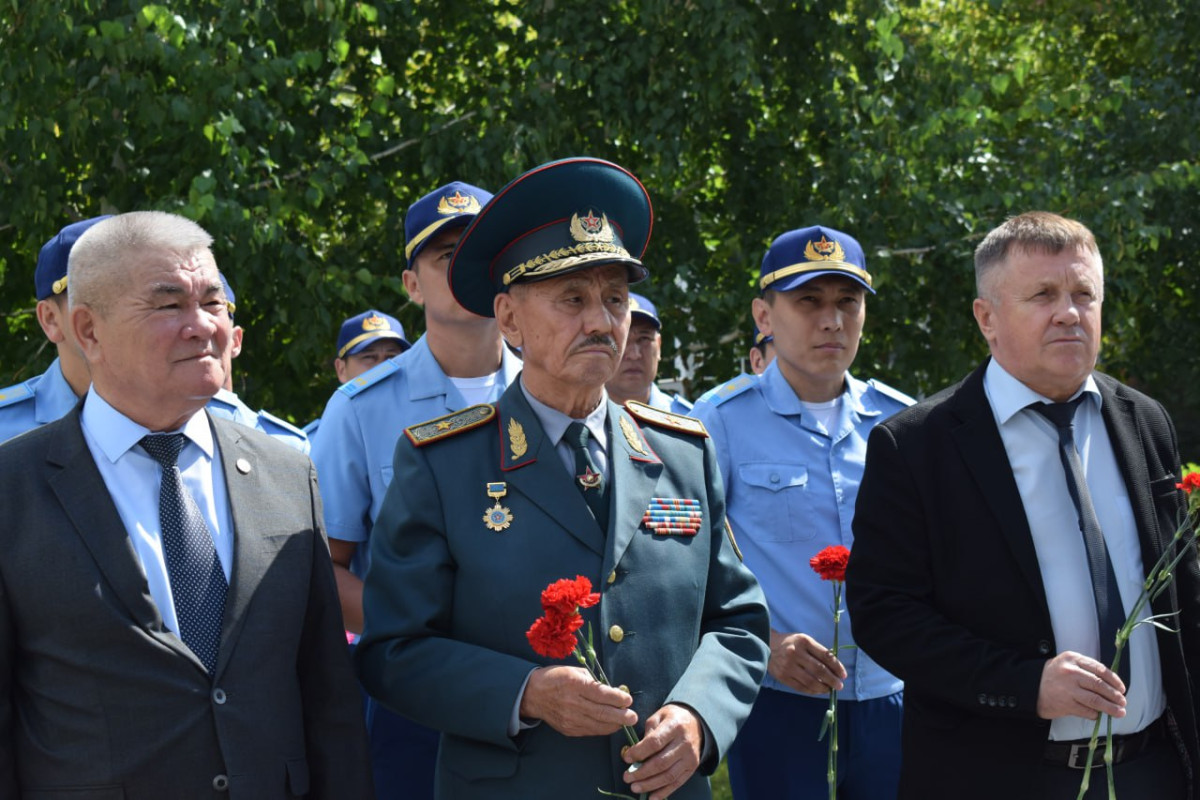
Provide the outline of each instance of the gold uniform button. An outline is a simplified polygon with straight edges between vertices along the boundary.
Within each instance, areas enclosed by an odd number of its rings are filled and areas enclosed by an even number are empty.
[[[607,582],[610,585],[616,582],[617,576],[615,569],[608,575]]]
[[[610,639],[615,642],[621,642],[625,636],[623,629],[618,625],[615,624],[610,627],[609,634]]]

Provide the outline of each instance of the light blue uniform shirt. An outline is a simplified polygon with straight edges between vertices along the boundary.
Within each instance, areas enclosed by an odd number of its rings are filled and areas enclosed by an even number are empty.
[[[677,394],[669,395],[662,391],[657,385],[652,383],[650,389],[650,393],[648,405],[658,409],[686,416],[692,416],[693,404]]]
[[[45,372],[17,385],[0,390],[0,443],[20,434],[63,417],[79,402],[63,374],[57,357]]]
[[[461,394],[439,366],[423,335],[409,350],[378,365],[345,384],[333,393],[320,419],[320,435],[314,444],[312,456],[318,475],[328,535],[334,539],[365,544],[393,474],[393,457],[396,444],[406,427],[460,410],[467,405]],[[520,373],[521,361],[504,347],[494,402]],[[369,548],[359,545],[352,563],[352,572],[362,578],[365,574]]]
[[[162,547],[159,507],[161,472],[159,464],[140,447],[139,441],[151,431],[120,413],[91,389],[86,398],[80,422],[87,445],[124,525],[146,577],[150,593],[168,630],[179,633],[168,572]],[[194,499],[212,537],[226,580],[230,579],[233,555],[234,530],[223,469],[207,415],[198,411],[179,430],[187,439],[178,461],[182,482]]]
[[[265,411],[256,412],[250,408],[232,391],[220,389],[207,405],[208,410],[215,416],[233,421],[260,431],[308,455],[311,449],[309,439],[303,430]]]
[[[852,520],[857,493],[864,469],[868,435],[875,425],[914,402],[911,398],[877,382],[864,383],[847,374],[834,431],[829,431],[804,410],[801,402],[774,361],[760,377],[741,376],[708,392],[697,401],[692,414],[703,422],[713,438],[726,491],[727,515],[748,567],[755,573],[765,593],[774,631],[806,633],[828,648],[833,642],[832,584],[821,579],[809,566],[809,560],[828,545],[853,546]],[[839,630],[839,657],[848,673],[840,699],[867,700],[901,691],[902,683],[857,648],[842,649],[854,643],[848,613],[843,609]],[[796,692],[767,675],[763,686],[781,691]]]

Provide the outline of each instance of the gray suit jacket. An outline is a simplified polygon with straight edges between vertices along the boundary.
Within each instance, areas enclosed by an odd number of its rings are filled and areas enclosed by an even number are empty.
[[[0,446],[0,733],[0,797],[30,800],[151,800],[231,797],[240,800],[268,800],[298,797],[352,799],[372,797],[360,702],[348,660],[324,532],[314,470],[306,457],[244,426],[210,417],[223,464],[235,534],[234,556],[218,664],[213,679],[176,635],[165,628],[126,531],[81,433],[78,411]]]

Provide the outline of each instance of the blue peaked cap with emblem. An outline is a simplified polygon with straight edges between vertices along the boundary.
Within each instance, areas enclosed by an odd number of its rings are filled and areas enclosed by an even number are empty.
[[[757,325],[753,325],[753,346],[759,346],[766,343],[770,343],[774,341],[773,335],[765,335],[758,329]]]
[[[65,292],[67,285],[68,258],[71,248],[83,233],[100,221],[107,219],[112,215],[104,215],[74,223],[63,228],[40,249],[35,271],[35,280],[36,298],[40,301]]]
[[[391,316],[372,309],[346,319],[341,327],[337,343],[337,357],[343,359],[356,354],[380,339],[394,339],[400,343],[403,351],[410,347],[400,322]]]
[[[222,272],[218,271],[220,281],[223,288],[226,299],[227,307],[231,320],[236,310],[236,297],[226,277]]]
[[[631,284],[645,279],[649,273],[641,262],[654,220],[648,192],[631,172],[611,162],[589,157],[573,157],[541,165],[514,179],[488,202],[465,231],[451,259],[449,274],[450,289],[461,306],[480,316],[493,317],[493,298],[513,284],[547,279],[590,267],[612,263],[626,266]]]
[[[833,274],[850,276],[873,294],[872,278],[866,269],[864,252],[857,240],[845,233],[823,226],[812,226],[784,233],[773,241],[762,262],[759,286],[760,290],[788,291],[816,278]]]
[[[473,220],[484,204],[491,200],[492,194],[471,184],[455,181],[438,188],[410,205],[405,218],[405,252],[407,267],[411,270],[416,257],[436,234],[444,230],[465,226]]]
[[[632,317],[643,319],[653,324],[655,328],[661,330],[661,322],[657,314],[656,306],[644,296],[636,293],[630,292],[629,297],[629,307]]]

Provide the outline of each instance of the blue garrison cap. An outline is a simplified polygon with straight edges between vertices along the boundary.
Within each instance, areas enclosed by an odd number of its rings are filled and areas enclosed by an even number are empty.
[[[36,298],[40,301],[65,292],[67,285],[68,256],[72,247],[82,234],[95,224],[112,216],[103,215],[68,225],[43,245],[39,253],[35,271]]]
[[[219,271],[218,273],[226,298],[229,316],[232,318],[236,310],[236,297],[225,275]]]
[[[794,289],[815,278],[832,274],[847,275],[861,284],[869,291],[874,293],[871,276],[866,270],[864,253],[859,243],[848,234],[823,226],[813,226],[783,233],[773,241],[762,262],[759,286],[760,290],[786,291]]]
[[[773,335],[765,335],[755,325],[753,329],[754,330],[753,339],[753,345],[758,346],[775,341]]]
[[[653,324],[656,329],[661,329],[661,322],[658,316],[655,305],[644,296],[636,293],[629,293],[629,307],[632,316],[641,318]]]
[[[393,317],[374,310],[369,310],[347,319],[342,325],[337,342],[337,357],[344,359],[361,351],[379,339],[393,339],[399,341],[404,351],[411,346],[407,340],[400,322]]]
[[[537,281],[604,264],[621,264],[627,268],[630,284],[645,279],[648,273],[641,260],[650,236],[654,216],[647,190],[627,169],[597,158],[575,157],[543,164],[514,179],[488,202],[465,231],[453,255],[449,269],[450,289],[461,306],[480,316],[493,317],[493,298],[514,283]]]
[[[432,237],[444,229],[465,226],[472,221],[482,208],[492,197],[491,193],[466,183],[455,181],[439,188],[419,199],[410,206],[405,218],[406,256],[407,267],[411,269],[417,256]]]

